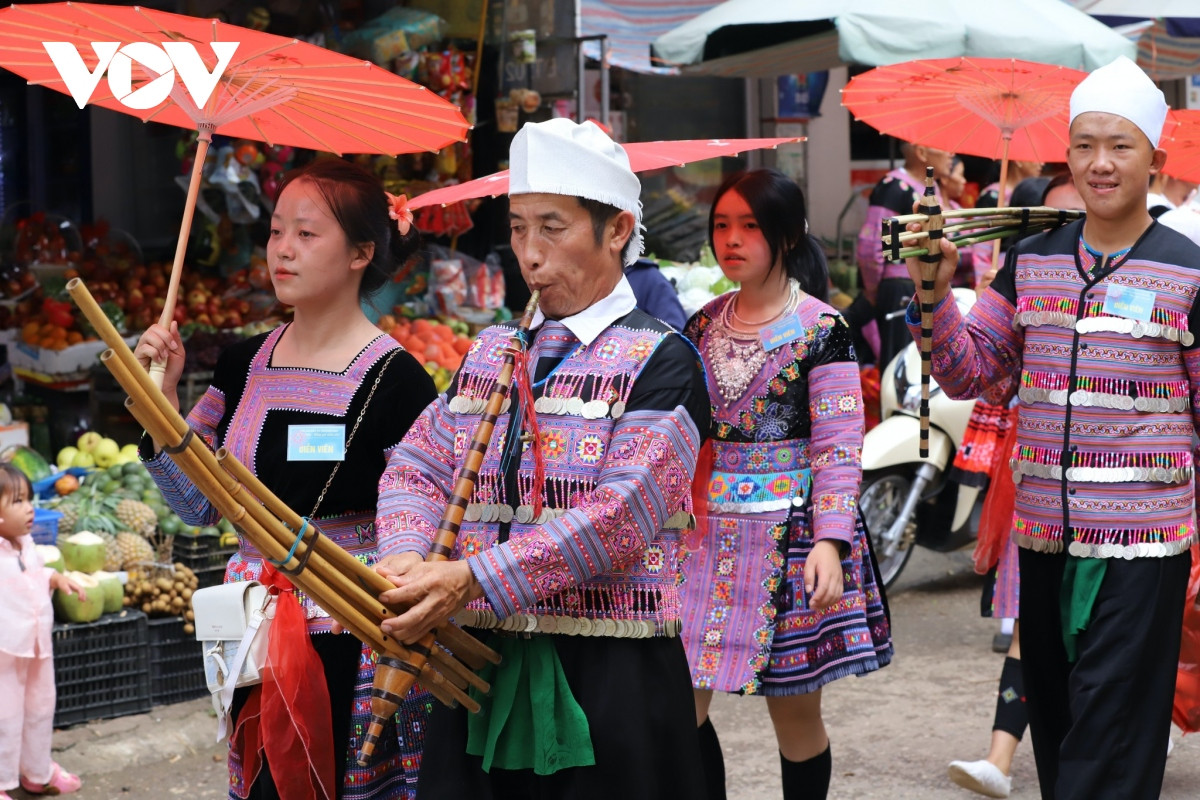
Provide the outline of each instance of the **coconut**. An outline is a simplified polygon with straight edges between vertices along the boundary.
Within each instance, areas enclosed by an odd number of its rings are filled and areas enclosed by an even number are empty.
[[[121,610],[123,606],[124,588],[122,582],[117,574],[103,571],[99,571],[92,574],[93,578],[97,580],[103,593],[104,602],[103,609],[104,613],[114,613]]]
[[[89,531],[81,531],[59,541],[58,545],[63,557],[66,569],[90,574],[103,568],[106,558],[106,542],[98,535]]]
[[[44,562],[45,566],[61,573],[65,570],[65,564],[60,550],[56,546],[50,545],[35,545],[36,549]]]
[[[73,593],[56,590],[53,597],[53,604],[56,616],[60,621],[75,623],[89,623],[99,619],[104,612],[105,594],[99,582],[89,574],[77,572],[66,572],[65,576],[80,586],[84,591],[87,599],[81,600]]]

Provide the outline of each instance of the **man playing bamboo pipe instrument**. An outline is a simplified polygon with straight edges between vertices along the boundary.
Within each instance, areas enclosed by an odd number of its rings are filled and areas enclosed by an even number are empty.
[[[1190,400],[1200,392],[1200,308],[1200,248],[1152,219],[1145,208],[1148,179],[1162,168],[1167,154],[1157,146],[1167,109],[1162,93],[1134,63],[1123,57],[1088,76],[1072,93],[1068,164],[1087,211],[1086,219],[1016,243],[996,278],[964,320],[946,296],[958,251],[944,239],[934,292],[932,373],[952,398],[974,398],[990,384],[1019,379],[1018,441],[1011,460],[1016,488],[1013,534],[1019,547],[1022,671],[1042,798],[1158,798],[1164,770],[1191,544],[1195,538],[1192,436],[1200,421]],[[914,336],[920,335],[916,304],[907,315]],[[919,277],[919,263],[911,259],[909,273]]]
[[[469,602],[454,619],[490,642],[504,660],[487,678],[494,686],[479,715],[445,707],[435,710],[428,729],[419,785],[421,799],[472,797],[652,798],[702,795],[701,770],[687,662],[680,638],[677,575],[678,529],[687,525],[690,483],[711,412],[698,356],[678,333],[639,310],[621,268],[641,252],[639,185],[623,149],[592,124],[559,119],[525,126],[514,138],[510,155],[510,238],[525,281],[541,294],[527,352],[517,359],[511,403],[500,414],[450,561],[423,562],[514,331],[506,324],[481,332],[449,390],[428,407],[393,455],[380,483],[379,513],[380,571],[398,585],[383,600],[412,604],[411,611],[383,623],[383,631],[409,643]]]

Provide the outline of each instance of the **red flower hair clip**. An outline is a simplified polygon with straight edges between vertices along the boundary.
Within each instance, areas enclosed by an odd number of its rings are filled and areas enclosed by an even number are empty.
[[[389,205],[389,217],[396,221],[398,229],[401,235],[407,235],[413,222],[413,211],[407,207],[408,198],[405,194],[395,195],[385,192]]]

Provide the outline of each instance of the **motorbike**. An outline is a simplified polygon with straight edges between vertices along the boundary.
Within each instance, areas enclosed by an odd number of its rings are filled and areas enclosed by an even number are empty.
[[[910,341],[881,373],[881,422],[865,434],[862,453],[863,474],[859,502],[885,587],[894,583],[918,545],[943,553],[962,548],[976,539],[983,490],[959,483],[948,475],[957,450],[963,440],[975,401],[952,400],[931,380],[929,455],[922,459],[919,454],[919,407],[921,395],[921,359],[918,346]],[[964,316],[975,301],[974,290],[953,289],[954,298]]]

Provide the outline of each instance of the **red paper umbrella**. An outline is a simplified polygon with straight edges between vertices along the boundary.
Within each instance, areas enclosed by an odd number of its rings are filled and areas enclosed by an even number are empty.
[[[714,157],[736,155],[744,151],[777,147],[781,145],[805,141],[805,137],[782,138],[724,139],[658,141],[624,144],[633,172],[640,172],[667,167],[677,166]],[[409,208],[418,208],[437,204],[446,205],[474,198],[493,197],[508,193],[508,171],[504,170],[478,179],[437,189],[418,196],[409,202]]]
[[[1167,152],[1167,159],[1162,171],[1169,176],[1193,183],[1200,183],[1200,110],[1170,110],[1159,146]]]
[[[903,140],[961,154],[1027,161],[1064,161],[1068,143],[1070,93],[1087,74],[1070,68],[1009,59],[955,58],[917,61],[876,68],[855,77],[842,91],[842,102],[860,121]]]

